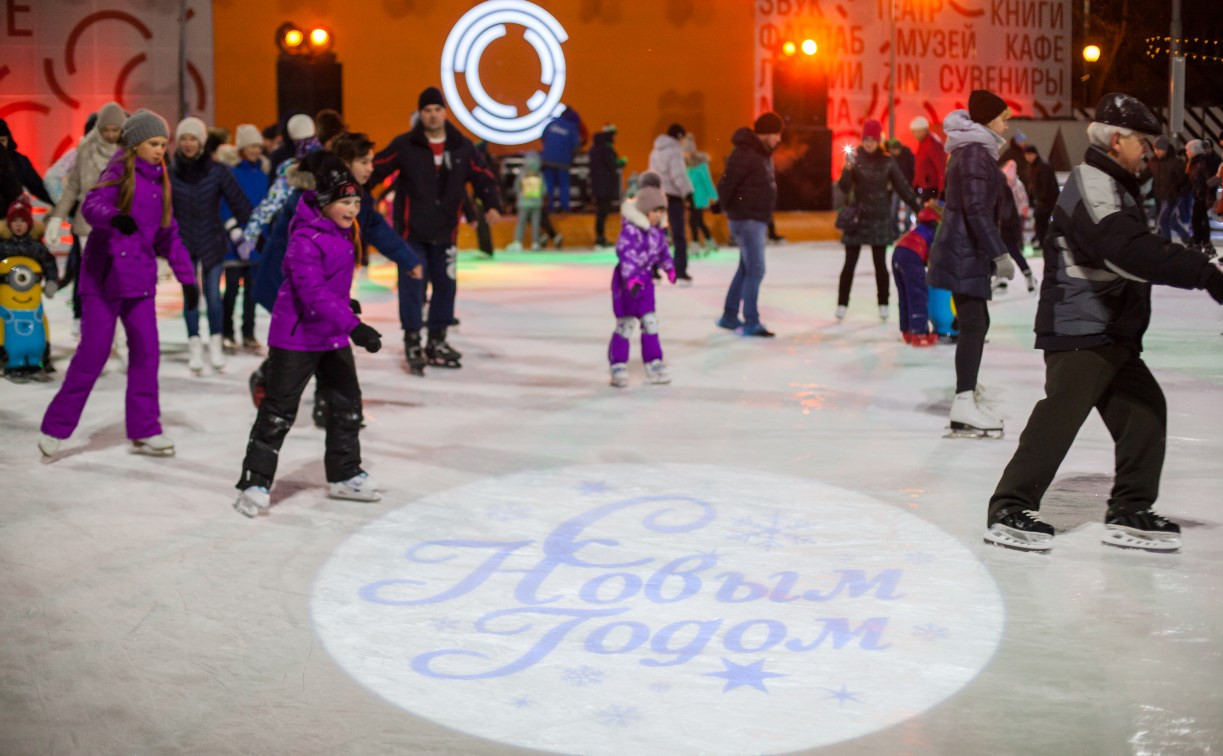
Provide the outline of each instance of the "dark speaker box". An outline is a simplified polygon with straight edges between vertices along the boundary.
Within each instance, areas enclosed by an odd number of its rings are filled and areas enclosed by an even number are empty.
[[[827,124],[828,102],[828,84],[827,69],[822,59],[800,55],[777,59],[773,73],[773,109],[782,117],[788,129],[826,128]]]
[[[297,113],[304,113],[312,117],[321,110],[331,108],[343,114],[342,81],[342,66],[336,60],[334,54],[316,58],[282,56],[277,63],[277,90],[279,119],[283,123],[286,118]]]

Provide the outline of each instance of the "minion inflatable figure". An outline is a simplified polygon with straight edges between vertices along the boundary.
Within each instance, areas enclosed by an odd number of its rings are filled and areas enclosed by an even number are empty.
[[[24,382],[31,378],[40,379],[46,375],[45,368],[49,366],[49,328],[42,301],[42,284],[45,277],[42,267],[35,259],[22,256],[13,256],[0,259],[0,320],[4,324],[0,334],[0,364],[9,380]]]

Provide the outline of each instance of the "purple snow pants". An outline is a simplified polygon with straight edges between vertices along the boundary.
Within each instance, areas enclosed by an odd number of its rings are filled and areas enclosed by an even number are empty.
[[[640,321],[642,332],[641,336],[642,360],[647,363],[662,359],[663,355],[657,330],[657,320],[655,314],[655,288],[652,280],[647,278],[645,284],[635,297],[624,286],[617,268],[612,277],[612,296],[613,310],[617,320],[617,328],[612,334],[608,351],[610,364],[626,363],[630,355],[630,344],[628,337],[632,331],[632,323],[634,319]]]
[[[110,299],[94,295],[83,295],[82,300],[81,340],[69,366],[62,386],[47,409],[41,427],[43,433],[61,439],[70,437],[79,421],[88,397],[111,352],[117,319],[123,319],[129,350],[126,401],[126,428],[128,439],[143,439],[160,434],[158,381],[159,347],[154,300],[153,296],[118,299]]]

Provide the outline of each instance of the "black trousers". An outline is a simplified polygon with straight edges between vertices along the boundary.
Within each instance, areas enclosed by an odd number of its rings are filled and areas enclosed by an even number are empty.
[[[224,271],[225,279],[225,290],[223,296],[223,326],[222,330],[224,338],[234,339],[234,311],[240,286],[242,290],[242,337],[252,339],[255,335],[256,302],[254,296],[254,267],[248,264],[238,266],[226,267]]]
[[[277,467],[279,452],[286,436],[295,421],[302,394],[311,377],[317,375],[319,396],[327,402],[327,412],[324,464],[327,482],[337,482],[346,480],[360,473],[361,394],[351,348],[347,346],[341,349],[318,352],[304,352],[271,347],[266,365],[266,395],[261,403],[249,439],[241,477],[236,487],[241,490],[251,486],[271,487]]]
[[[847,245],[845,247],[845,261],[840,276],[838,294],[838,305],[848,306],[854,274],[861,249],[861,245]],[[877,296],[878,305],[887,305],[889,301],[890,280],[885,259],[887,245],[871,245],[876,280]]]
[[[1208,199],[1196,194],[1193,199],[1193,208],[1191,218],[1191,227],[1194,244],[1210,244],[1210,232],[1208,211],[1212,204]]]
[[[1093,408],[1098,411],[1115,443],[1115,478],[1108,504],[1110,514],[1129,514],[1150,508],[1157,497],[1166,446],[1166,403],[1162,391],[1136,349],[1118,344],[1091,349],[1046,353],[1046,397],[1036,404],[1011,461],[1007,466],[989,503],[988,524],[993,523],[1011,509],[1038,510],[1042,499],[1079,430]]]
[[[596,208],[595,231],[596,241],[599,242],[607,241],[605,234],[606,219],[612,210],[614,200],[609,198],[596,198]]]
[[[675,269],[678,277],[686,277],[688,268],[687,241],[685,235],[685,203],[683,198],[667,195],[667,209],[669,229],[674,250]]]
[[[956,371],[956,394],[976,389],[986,336],[990,325],[990,319],[986,300],[953,292],[953,301],[955,305],[959,331],[959,335],[956,345],[955,363]]]
[[[692,240],[694,244],[698,244],[703,233],[706,242],[712,242],[713,238],[711,231],[704,221],[704,210],[694,207],[689,210],[689,222]]]

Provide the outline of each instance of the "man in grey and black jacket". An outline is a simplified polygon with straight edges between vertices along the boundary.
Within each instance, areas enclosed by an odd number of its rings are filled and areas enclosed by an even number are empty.
[[[1216,302],[1223,304],[1223,273],[1199,252],[1171,243],[1148,230],[1138,179],[1153,137],[1160,132],[1159,122],[1146,106],[1127,94],[1108,94],[1099,102],[1095,121],[1087,127],[1090,144],[1085,161],[1075,168],[1057,204],[1044,251],[1045,272],[1036,319],[1036,347],[1045,351],[1046,397],[1038,402],[989,504],[985,541],[1021,550],[1046,551],[1052,546],[1053,528],[1036,518],[1041,500],[1081,426],[1093,408],[1098,411],[1116,443],[1115,481],[1109,498],[1104,544],[1155,551],[1176,551],[1180,545],[1180,527],[1153,512],[1166,446],[1166,402],[1157,382],[1141,358],[1142,338],[1151,316],[1150,284],[1207,290]]]

